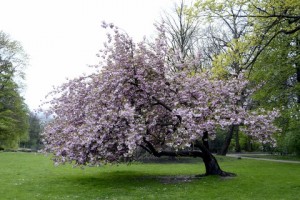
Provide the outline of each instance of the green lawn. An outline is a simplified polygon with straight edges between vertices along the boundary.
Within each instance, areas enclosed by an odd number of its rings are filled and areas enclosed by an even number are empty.
[[[73,168],[69,165],[54,167],[50,158],[43,155],[31,153],[6,153],[0,152],[0,199],[7,200],[20,199],[29,200],[39,199],[43,200],[66,199],[86,199],[90,200],[103,199],[172,199],[242,199],[268,199],[272,200],[277,199],[295,200],[300,198],[300,164],[276,163],[272,162],[218,157],[220,164],[224,170],[237,173],[237,177],[231,178],[209,177],[198,179],[188,179],[187,182],[176,182],[175,177],[186,177],[204,172],[204,168],[202,163],[176,164],[137,164],[99,167]]]

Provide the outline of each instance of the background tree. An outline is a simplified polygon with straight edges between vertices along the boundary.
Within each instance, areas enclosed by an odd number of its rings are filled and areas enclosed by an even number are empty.
[[[286,153],[299,152],[300,147],[299,144],[300,137],[298,129],[300,126],[299,120],[300,86],[300,64],[299,56],[300,48],[300,13],[300,2],[292,0],[288,1],[281,1],[266,0],[262,1],[253,1],[248,6],[249,14],[246,16],[253,22],[253,36],[250,38],[262,38],[256,45],[257,53],[253,60],[253,72],[251,71],[250,77],[256,83],[263,82],[263,87],[258,92],[254,98],[259,106],[268,107],[268,106],[277,107],[281,109],[282,116],[278,122],[283,131],[279,145],[279,150]],[[240,17],[245,17],[241,15]]]
[[[41,138],[41,134],[43,126],[40,116],[34,113],[30,112],[29,115],[29,136],[27,141],[23,141],[20,146],[24,148],[29,148],[33,150],[38,150],[40,149],[42,145]]]
[[[240,73],[244,73],[249,67],[248,63],[253,54],[247,50],[250,49],[251,45],[245,38],[252,26],[246,18],[238,18],[237,16],[245,13],[244,4],[236,4],[231,1],[212,1],[208,0],[206,1],[197,1],[194,7],[197,13],[195,18],[202,21],[202,24],[205,26],[203,38],[200,43],[203,47],[203,54],[206,60],[209,60],[210,68],[214,75],[222,79],[230,79],[233,77],[239,76]],[[239,143],[239,127],[231,125],[229,128],[222,147],[219,151],[222,155],[226,155],[232,138],[235,134],[235,149],[237,153],[241,151]],[[246,99],[246,97],[239,102],[242,106]],[[190,15],[191,12],[186,12]]]
[[[127,34],[120,33],[118,29],[112,25],[103,24],[104,27],[113,27],[114,35],[109,37],[111,44],[107,44],[102,56],[104,60],[101,73],[78,78],[70,81],[53,92],[54,98],[50,102],[50,113],[55,119],[45,128],[44,137],[45,150],[54,153],[54,159],[56,163],[61,163],[73,161],[78,165],[109,163],[115,163],[132,160],[135,151],[140,147],[156,157],[167,156],[178,156],[201,157],[205,163],[206,175],[216,175],[227,176],[233,174],[222,171],[215,158],[209,150],[208,139],[215,137],[216,128],[225,128],[231,125],[243,125],[244,132],[265,142],[274,142],[272,135],[277,129],[272,123],[277,115],[277,111],[270,111],[248,112],[244,107],[237,104],[247,83],[241,76],[225,81],[215,79],[207,73],[195,73],[194,65],[198,60],[173,63],[177,69],[176,73],[171,74],[167,71],[172,68],[167,60],[172,54],[168,49],[167,41],[163,26],[159,30],[160,34],[154,43],[141,42],[136,45]]]
[[[182,0],[179,4],[174,4],[174,10],[169,13],[165,12],[165,14],[162,18],[162,22],[159,24],[163,24],[165,26],[166,36],[168,40],[168,45],[169,51],[172,51],[174,55],[178,56],[174,58],[167,58],[171,62],[176,63],[179,61],[184,62],[188,58],[192,58],[199,57],[199,51],[197,43],[199,39],[199,21],[195,18],[191,18],[186,15],[185,11],[187,8],[186,1]],[[201,68],[202,63],[197,64],[199,65],[195,65],[196,69]],[[172,71],[176,71],[178,69],[171,69]]]
[[[288,48],[288,54],[283,57],[273,56],[270,58],[274,59],[271,63],[276,64],[284,62],[290,62],[293,56],[294,60],[297,54],[294,48],[299,34],[299,8],[300,6],[298,1],[275,1],[271,0],[255,1],[232,0],[228,1],[200,0],[195,3],[192,10],[188,11],[190,15],[200,17],[205,17],[209,23],[218,24],[223,21],[221,31],[225,26],[225,31],[221,32],[222,34],[215,34],[217,37],[212,34],[210,41],[218,41],[210,43],[215,47],[215,44],[222,44],[219,48],[224,48],[217,54],[213,50],[211,54],[208,51],[207,55],[211,55],[213,62],[213,69],[214,73],[227,77],[228,75],[238,73],[244,69],[250,78],[254,77],[258,78],[258,76],[253,74],[253,70],[262,72],[261,69],[264,69],[264,78],[260,77],[260,83],[256,80],[255,84],[265,84],[270,88],[272,82],[273,84],[272,90],[278,92],[283,82],[274,85],[274,77],[269,76],[273,73],[265,73],[267,69],[262,65],[269,66],[273,66],[263,61],[271,61],[261,54],[269,55],[277,48],[274,48],[276,44],[282,48]],[[294,71],[294,75],[287,73],[278,80],[286,76],[285,82],[290,82],[290,78],[297,74],[297,60],[293,65],[289,65],[290,71]],[[227,143],[224,147],[222,152],[226,155],[232,136],[233,127],[226,137]],[[261,104],[254,104],[251,99],[246,99],[251,110],[264,105]],[[298,93],[297,84],[293,84],[294,90],[294,95]],[[274,68],[278,70],[268,69],[276,73],[280,73],[280,68]],[[266,84],[266,80],[271,81],[270,84]],[[286,104],[279,104],[279,101],[277,105],[286,106]],[[238,144],[239,139],[236,137],[236,144]],[[283,40],[287,43],[283,46]],[[269,46],[273,44],[273,49]],[[283,114],[282,117],[287,115]],[[223,37],[218,37],[220,35]]]
[[[222,2],[223,6],[220,8],[215,2],[207,1],[199,6],[197,6],[199,13],[196,17],[191,17],[188,11],[188,8],[182,0],[180,5],[176,5],[175,9],[176,19],[169,14],[165,17],[166,31],[171,39],[171,50],[175,46],[179,49],[184,58],[188,55],[191,56],[199,56],[201,59],[198,68],[201,70],[212,70],[217,77],[224,78],[237,77],[244,67],[241,62],[240,56],[244,47],[240,46],[240,41],[246,33],[249,26],[247,20],[235,17],[238,13],[243,12],[243,6],[238,7],[226,2]],[[224,156],[228,150],[234,131],[236,136],[236,151],[240,152],[238,127],[229,127],[227,137],[223,139],[224,141],[222,151],[218,149]],[[198,15],[204,15],[204,17]]]
[[[278,125],[282,128],[283,132],[280,137],[280,142],[277,150],[283,153],[287,153],[300,152],[295,150],[298,148],[290,148],[289,146],[297,146],[300,148],[299,143],[298,145],[294,145],[293,140],[296,143],[300,139],[299,134],[300,121],[298,117],[299,115],[299,80],[297,80],[297,63],[299,63],[299,46],[296,42],[295,37],[299,37],[298,33],[287,36],[285,35],[280,35],[275,38],[257,60],[250,77],[252,81],[260,85],[263,79],[264,84],[256,93],[253,97],[255,103],[261,107],[276,107],[281,110],[282,115],[278,121]]]
[[[28,130],[28,110],[25,104],[23,99],[20,94],[20,85],[21,81],[24,76],[22,69],[26,64],[26,60],[27,58],[20,44],[16,41],[12,41],[6,33],[0,31],[0,148],[15,148],[19,145],[20,141],[27,138]]]

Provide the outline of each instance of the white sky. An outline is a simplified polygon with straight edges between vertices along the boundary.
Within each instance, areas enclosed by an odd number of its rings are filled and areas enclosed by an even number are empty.
[[[101,28],[101,21],[111,22],[123,29],[136,40],[140,40],[144,36],[149,36],[154,33],[154,28],[153,23],[159,19],[164,10],[169,10],[174,8],[174,0],[0,0],[1,11],[0,12],[0,29],[11,36],[12,39],[20,42],[30,58],[29,65],[25,71],[26,75],[24,96],[26,102],[30,109],[37,109],[47,93],[51,91],[53,85],[59,85],[65,81],[67,77],[72,78],[90,70],[86,65],[97,64],[98,60],[95,55],[102,47],[102,45],[106,38],[106,34],[105,30]]]

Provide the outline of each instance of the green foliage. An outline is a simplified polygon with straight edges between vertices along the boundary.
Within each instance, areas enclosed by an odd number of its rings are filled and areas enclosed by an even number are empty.
[[[21,46],[18,42],[10,40],[9,36],[4,33],[0,31],[0,148],[17,148],[20,142],[27,139],[28,131],[28,115],[27,117],[28,110],[25,104],[23,99],[20,94],[20,84],[18,84],[16,80],[21,81],[24,75],[22,70],[25,64],[26,56]]]
[[[298,155],[300,155],[300,133],[299,131],[297,132],[289,132],[286,134],[284,142],[285,142],[285,145],[287,148],[288,153],[292,153],[294,152]]]
[[[281,115],[277,122],[278,126],[282,129],[282,133],[277,137],[278,141],[278,146],[276,150],[282,153],[292,153],[299,152],[300,145],[296,142],[299,137],[299,132],[300,122],[299,118],[300,114],[298,101],[300,90],[299,86],[300,84],[296,79],[297,67],[297,63],[300,63],[299,55],[297,55],[298,47],[295,43],[296,34],[291,34],[293,35],[285,36],[281,35],[274,39],[258,59],[253,68],[250,79],[255,85],[262,84],[258,91],[253,95],[253,99],[258,106],[266,108],[276,107],[281,110]]]
[[[27,139],[28,129],[27,107],[24,103],[23,99],[15,89],[9,87],[5,87],[1,90],[0,101],[1,99],[0,106],[0,145],[4,148],[17,148],[20,141]]]
[[[286,109],[282,112],[283,116],[281,117],[279,122],[282,127],[283,131],[282,135],[278,136],[280,137],[278,148],[277,150],[281,153],[287,154],[291,154],[296,153],[299,157],[300,155],[300,133],[299,129],[300,125],[299,118],[300,114],[299,105],[294,105],[294,106],[288,109]]]
[[[239,132],[239,143],[242,151],[249,152],[261,151],[263,148],[262,144],[261,144],[256,140],[255,140],[248,135],[244,134],[243,132]],[[233,139],[232,144],[233,146],[235,142],[235,141]]]
[[[274,39],[257,60],[250,75],[250,78],[253,83],[257,85],[263,83],[263,85],[254,96],[255,100],[265,100],[259,102],[265,106],[272,107],[279,104],[286,105],[290,101],[289,97],[296,93],[298,89],[297,85],[300,85],[296,81],[294,77],[296,73],[295,63],[299,62],[299,56],[294,55],[298,47],[293,44],[296,36],[293,35],[289,36],[281,36]]]
[[[26,141],[21,142],[20,147],[29,148],[35,150],[37,150],[41,148],[41,136],[42,126],[41,119],[35,114],[31,112],[30,111],[29,118],[29,139]]]
[[[21,200],[34,199],[71,199],[131,199],[225,199],[283,199],[296,200],[299,196],[299,189],[300,169],[299,164],[278,163],[243,159],[240,160],[231,158],[222,157],[218,157],[221,166],[227,170],[236,172],[238,176],[234,178],[226,179],[218,177],[207,177],[185,181],[180,181],[180,177],[189,177],[204,172],[204,165],[200,162],[185,164],[144,164],[134,163],[130,165],[121,164],[117,166],[87,167],[83,170],[79,168],[73,168],[69,165],[54,167],[49,158],[42,155],[30,153],[0,153],[0,186],[0,195],[1,199],[16,199]]]
[[[295,0],[281,1],[268,0],[260,1],[257,0],[252,3],[257,7],[249,6],[252,16],[260,16],[250,18],[254,25],[255,32],[254,36],[258,38],[264,38],[265,41],[260,42],[265,45],[265,47],[254,64],[250,76],[251,81],[256,85],[262,83],[262,87],[256,92],[253,98],[258,106],[266,108],[275,107],[281,110],[281,116],[277,123],[282,130],[282,134],[278,136],[278,146],[277,151],[284,153],[299,153],[300,145],[298,141],[300,122],[299,118],[300,110],[299,111],[300,85],[299,78],[296,77],[300,70],[299,43],[300,38],[299,33],[299,20],[300,2]]]
[[[216,137],[215,139],[210,141],[209,146],[211,152],[218,153],[218,155],[221,151],[222,147],[224,143],[227,130],[218,129],[216,132]],[[231,151],[231,148],[230,149]]]

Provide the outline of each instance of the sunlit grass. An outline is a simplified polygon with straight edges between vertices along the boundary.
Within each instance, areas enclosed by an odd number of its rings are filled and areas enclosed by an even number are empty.
[[[300,164],[275,163],[271,162],[219,157],[220,164],[225,171],[235,172],[239,176],[232,178],[208,177],[197,179],[187,179],[187,181],[176,181],[175,176],[186,177],[190,177],[197,174],[204,173],[204,167],[202,163],[176,164],[141,164],[137,163],[128,165],[94,167],[86,167],[85,169],[73,168],[69,165],[54,167],[50,158],[42,155],[30,153],[0,153],[0,199],[8,200],[13,199],[80,199],[196,199],[299,199],[300,195]]]

